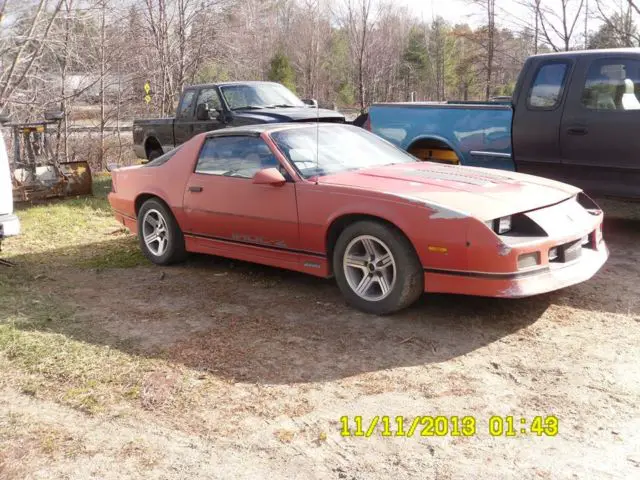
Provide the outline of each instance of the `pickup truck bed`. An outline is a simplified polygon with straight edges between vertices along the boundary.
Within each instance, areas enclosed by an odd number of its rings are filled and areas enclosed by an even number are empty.
[[[555,53],[533,56],[526,61],[518,80],[511,104],[454,102],[440,104],[422,103],[373,104],[365,127],[422,159],[472,166],[480,166],[510,170],[542,176],[575,185],[595,196],[605,196],[640,200],[640,136],[637,132],[640,121],[640,48]]]
[[[515,170],[512,158],[511,135],[512,111],[510,105],[482,104],[468,104],[398,103],[374,104],[370,110],[371,130],[375,133],[424,160],[508,170]]]

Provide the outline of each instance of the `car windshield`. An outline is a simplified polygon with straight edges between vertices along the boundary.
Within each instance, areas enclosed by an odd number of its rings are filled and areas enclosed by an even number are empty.
[[[265,82],[263,83],[229,85],[221,87],[221,91],[228,105],[231,110],[272,108],[279,107],[305,107],[306,105],[294,94],[288,89],[281,84]]]
[[[312,127],[296,128],[274,132],[271,136],[278,147],[305,179],[317,176],[323,176],[342,172],[395,164],[417,162],[417,159],[375,135],[358,127],[343,125],[321,125]]]

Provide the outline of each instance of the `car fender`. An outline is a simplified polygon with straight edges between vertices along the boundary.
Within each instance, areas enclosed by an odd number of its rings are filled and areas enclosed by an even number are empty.
[[[332,213],[325,232],[325,239],[329,239],[329,231],[336,221],[343,217],[351,215],[361,215],[379,218],[399,229],[412,244],[423,265],[439,268],[464,267],[467,263],[468,233],[470,222],[474,221],[472,217],[462,212],[428,200],[394,193],[388,193],[384,201],[371,202],[371,198],[363,198],[344,206]],[[325,243],[326,252],[330,246]]]

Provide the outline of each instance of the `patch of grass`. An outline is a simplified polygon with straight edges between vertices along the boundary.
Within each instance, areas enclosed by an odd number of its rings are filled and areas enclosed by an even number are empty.
[[[119,230],[121,226],[115,221],[106,197],[109,190],[111,181],[110,177],[99,177],[94,180],[94,196],[52,201],[45,203],[30,205],[19,205],[16,212],[21,221],[22,229],[21,235],[7,240],[6,245],[6,254],[10,257],[28,254],[34,254],[47,252],[53,258],[57,255],[52,251],[71,247],[79,249],[83,246],[105,241],[105,236]],[[73,248],[68,253],[73,255]]]
[[[70,388],[65,394],[63,398],[64,402],[85,413],[94,414],[104,411],[105,406],[103,401],[99,397],[96,391],[97,382],[91,381],[89,386],[80,388]]]
[[[22,392],[29,395],[55,399],[85,413],[94,414],[107,410],[109,406],[123,402],[140,402],[140,386],[146,373],[155,369],[158,361],[124,353],[106,346],[95,345],[71,339],[61,334],[36,330],[22,330],[14,324],[0,324],[0,353],[16,371]]]
[[[282,443],[291,443],[293,440],[295,436],[295,432],[294,432],[290,430],[283,429],[281,429],[274,432],[274,436]]]
[[[128,237],[111,243],[101,245],[98,251],[94,254],[85,258],[80,257],[74,264],[74,266],[85,268],[95,268],[100,270],[110,268],[131,268],[149,263],[140,250],[137,240],[133,237]]]
[[[31,396],[60,398],[61,402],[91,414],[101,411],[106,404],[137,400],[130,392],[133,385],[139,385],[147,371],[154,369],[155,361],[122,352],[106,345],[92,344],[76,340],[64,334],[50,331],[51,325],[64,332],[74,322],[74,315],[70,307],[64,304],[62,299],[32,292],[23,282],[24,278],[0,281],[0,356],[7,360],[10,366],[17,371],[18,384],[22,392]]]
[[[22,226],[22,235],[6,240],[4,255],[21,263],[60,267],[68,266],[84,268],[131,268],[147,263],[139,249],[135,238],[115,220],[106,196],[111,189],[111,178],[109,174],[94,175],[94,196],[51,201],[32,205],[19,205],[17,210]]]

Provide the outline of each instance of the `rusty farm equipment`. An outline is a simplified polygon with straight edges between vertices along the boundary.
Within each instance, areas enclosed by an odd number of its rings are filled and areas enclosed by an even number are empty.
[[[14,202],[20,202],[33,201],[73,196],[92,195],[92,177],[90,167],[87,161],[60,162],[52,147],[52,136],[57,133],[63,116],[61,112],[45,113],[45,120],[41,122],[27,123],[5,124],[4,127],[11,127],[13,132],[13,159],[10,163]]]

